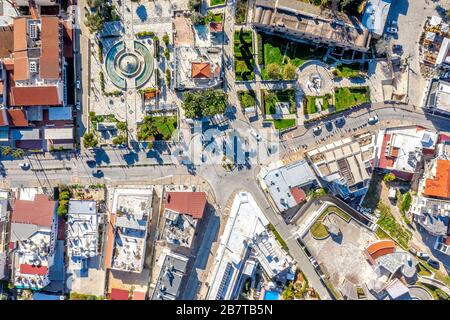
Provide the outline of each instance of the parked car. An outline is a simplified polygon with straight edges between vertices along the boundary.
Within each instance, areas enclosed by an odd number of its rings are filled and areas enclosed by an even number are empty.
[[[76,83],[76,87],[77,89],[81,89],[81,84],[80,80],[77,80]]]
[[[28,170],[30,168],[30,164],[28,163],[20,163],[19,166],[24,170]]]
[[[81,105],[80,101],[77,101],[76,104],[76,108],[77,110],[81,110]]]
[[[388,33],[395,34],[399,31],[398,30],[396,27],[388,27],[387,30]]]
[[[99,178],[103,177],[104,175],[103,171],[99,169],[95,170],[93,170],[92,173],[93,176]]]
[[[255,138],[258,142],[261,141],[262,138],[261,137],[254,129],[250,129],[250,131],[249,131],[251,135],[255,137]]]
[[[403,53],[403,49],[402,45],[394,44],[396,45],[393,45],[392,49],[393,53],[399,55],[400,57]]]
[[[378,122],[379,118],[378,120],[378,115],[377,117],[376,115],[368,119],[368,123],[370,124],[374,124]]]
[[[440,263],[436,260],[429,258],[427,261],[428,264],[432,267],[436,269],[439,269],[440,267]]]
[[[92,168],[96,166],[96,161],[94,160],[87,160],[86,162],[89,167]]]
[[[313,131],[315,134],[319,134],[320,133],[322,129],[321,126],[318,126],[314,128]]]
[[[417,252],[417,256],[421,259],[425,260],[429,259],[429,257],[428,253],[424,252]]]
[[[345,123],[345,119],[344,117],[341,117],[337,118],[335,122],[337,124],[335,125],[340,125],[344,123]]]

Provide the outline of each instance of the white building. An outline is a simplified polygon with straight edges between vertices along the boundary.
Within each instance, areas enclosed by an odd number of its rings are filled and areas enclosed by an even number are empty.
[[[374,38],[379,38],[383,35],[386,23],[387,18],[390,10],[391,4],[394,0],[369,0],[366,4],[365,10],[362,19],[362,25],[369,30]]]
[[[251,195],[245,192],[241,192],[236,195],[223,233],[220,240],[220,244],[216,254],[212,270],[212,275],[209,282],[210,287],[206,298],[210,300],[231,300],[236,299],[246,278],[253,275],[257,262],[265,270],[269,277],[274,277],[287,269],[289,273],[292,266],[292,260],[286,253],[279,248],[279,244],[273,239],[273,235],[267,232],[268,221]]]
[[[141,272],[143,268],[146,244],[147,228],[149,218],[152,212],[152,200],[153,188],[143,189],[115,189],[112,210],[112,214],[115,214],[114,231],[114,242],[112,248],[112,256],[111,269],[133,272]]]
[[[69,200],[69,209],[67,217],[66,237],[67,247],[67,255],[69,258],[69,269],[74,270],[78,270],[85,269],[87,259],[94,257],[98,254],[98,217],[96,207],[96,201],[92,200]]]

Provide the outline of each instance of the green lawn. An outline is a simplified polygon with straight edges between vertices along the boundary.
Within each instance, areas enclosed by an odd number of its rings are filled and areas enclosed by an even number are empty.
[[[340,209],[334,206],[329,206],[321,214],[314,223],[311,227],[310,231],[314,238],[320,239],[325,237],[329,234],[328,231],[322,222],[327,215],[331,213],[333,213],[337,215],[345,221],[350,223],[351,218],[349,215]]]
[[[210,6],[212,6],[221,5],[225,3],[225,0],[210,0]]]
[[[234,34],[234,47],[235,69],[236,80],[239,81],[253,80],[254,76],[254,67],[253,44],[252,31],[236,31]]]
[[[280,91],[263,91],[263,100],[265,113],[268,115],[272,115],[276,113],[276,104],[279,102],[290,102],[290,112],[291,114],[295,113],[295,89],[287,89]]]
[[[359,63],[353,63],[351,64],[341,64],[337,66],[334,72],[335,76],[337,77],[348,78],[352,78],[360,76],[363,76],[364,74],[363,66]]]
[[[342,88],[335,89],[335,105],[336,111],[341,111],[349,108],[355,106],[365,103],[370,102],[370,92],[369,87],[348,87]]]
[[[273,119],[271,120],[274,124],[275,129],[280,130],[286,129],[292,127],[296,125],[296,120],[294,119]]]
[[[378,204],[378,208],[380,211],[380,217],[377,223],[382,228],[403,247],[407,249],[410,240],[412,236],[411,232],[403,227],[397,222],[390,209],[389,206],[381,202]]]
[[[252,90],[248,90],[250,91],[239,91],[237,92],[241,107],[245,109],[246,108],[251,107],[255,107],[255,92]]]
[[[317,97],[311,96],[307,96],[306,99],[307,99],[304,108],[304,114],[313,114],[317,112],[318,112],[318,110],[316,104],[316,99],[323,99],[322,110],[327,110],[329,107],[329,100],[331,97],[331,95],[326,95],[324,96]]]
[[[348,222],[350,222],[351,218],[352,217],[345,212],[338,208],[334,206],[329,206],[324,212],[326,213],[324,214],[333,213],[334,213],[340,217],[345,221]]]
[[[155,122],[154,122],[159,134],[155,136],[156,140],[168,140],[170,139],[173,132],[176,129],[177,125],[177,118],[178,117],[175,116],[171,117],[153,117]],[[164,121],[164,118],[166,118],[166,121]]]
[[[275,63],[283,67],[290,61],[295,67],[298,67],[308,60],[316,59],[321,60],[324,56],[326,52],[326,48],[316,48],[313,46],[307,44],[296,42],[270,35],[262,34],[264,60],[264,68],[261,72],[262,80],[268,80],[270,79],[267,73],[266,67],[271,63]]]

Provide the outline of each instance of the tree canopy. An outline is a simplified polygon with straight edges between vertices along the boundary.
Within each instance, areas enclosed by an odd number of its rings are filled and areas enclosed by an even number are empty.
[[[208,89],[203,91],[192,91],[184,93],[183,98],[183,107],[185,111],[186,118],[199,118],[207,116],[212,116],[223,113],[226,108],[226,98],[224,92],[220,90]]]

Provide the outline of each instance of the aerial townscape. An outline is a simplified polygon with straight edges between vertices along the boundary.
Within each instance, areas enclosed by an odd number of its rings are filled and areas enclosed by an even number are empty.
[[[256,301],[279,300],[450,300],[450,0],[0,0],[0,300],[237,300]]]

